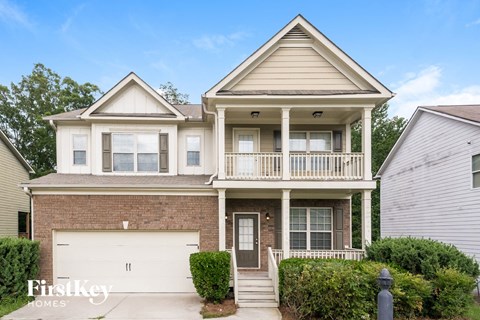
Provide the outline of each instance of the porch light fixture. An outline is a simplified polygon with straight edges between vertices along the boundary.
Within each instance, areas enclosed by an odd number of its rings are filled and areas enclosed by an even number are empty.
[[[251,117],[254,118],[258,118],[260,113],[259,111],[254,111],[252,112],[251,113]]]
[[[229,213],[225,212],[225,220],[228,220],[228,214]]]
[[[265,216],[267,221],[270,220],[270,215],[268,211]]]
[[[314,111],[312,114],[313,117],[316,118],[320,118],[322,116],[323,112],[324,111]]]

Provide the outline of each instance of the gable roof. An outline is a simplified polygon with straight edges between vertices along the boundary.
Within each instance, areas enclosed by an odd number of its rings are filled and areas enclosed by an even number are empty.
[[[25,159],[15,147],[4,133],[0,130],[0,140],[3,141],[6,146],[23,166],[27,172],[31,173],[35,173],[35,172]]]
[[[385,159],[378,172],[375,177],[376,179],[381,178],[382,174],[386,169],[396,153],[422,114],[425,112],[433,114],[457,121],[473,125],[480,127],[480,105],[440,105],[438,106],[422,106],[418,107],[402,133]]]
[[[204,97],[209,98],[224,95],[293,95],[327,95],[352,94],[351,89],[344,92],[338,90],[333,93],[328,91],[319,92],[315,90],[292,90],[280,91],[252,90],[248,92],[230,90],[232,86],[248,75],[249,71],[261,63],[277,49],[280,47],[280,42],[299,41],[307,41],[320,48],[331,57],[329,63],[343,64],[343,70],[338,70],[346,76],[351,76],[347,78],[360,88],[353,94],[363,94],[376,95],[380,98],[384,98],[384,102],[394,96],[394,94],[338,47],[329,39],[302,16],[298,15],[269,40],[226,76],[204,94]],[[352,76],[356,74],[355,80]]]
[[[133,72],[131,72],[121,80],[111,89],[80,114],[80,119],[90,119],[100,116],[94,112],[99,110],[103,105],[118,94],[124,88],[133,83],[138,85],[171,113],[169,114],[158,113],[152,114],[141,115],[129,114],[110,114],[109,116],[114,117],[124,116],[129,117],[134,117],[138,116],[140,118],[150,117],[157,118],[173,118],[177,120],[183,120],[185,119],[184,115],[164,98],[155,90]],[[101,115],[103,119],[108,115]]]

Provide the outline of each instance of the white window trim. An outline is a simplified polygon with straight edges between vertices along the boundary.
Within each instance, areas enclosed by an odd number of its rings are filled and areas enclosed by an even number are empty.
[[[318,131],[316,130],[312,130],[308,131],[304,130],[292,130],[294,131],[290,131],[290,133],[306,133],[306,151],[294,151],[290,150],[290,153],[332,153],[333,151],[333,131],[323,130]],[[330,150],[318,151],[311,151],[310,148],[310,137],[311,133],[329,133],[330,135]],[[289,137],[289,143],[290,141],[290,135]]]
[[[261,152],[260,149],[261,144],[260,137],[261,137],[260,132],[260,128],[248,128],[234,127],[236,128],[232,128],[232,132],[233,142],[232,150],[234,153],[238,153],[238,139],[237,134],[240,132],[246,132],[250,131],[251,132],[255,132],[256,137],[257,141],[256,148],[257,150],[253,153]]]
[[[203,148],[202,137],[199,133],[198,135],[187,135],[185,138],[185,161],[186,167],[201,167],[202,165],[202,150]],[[198,137],[200,141],[199,156],[199,164],[197,165],[189,165],[188,162],[188,151],[189,153],[188,146],[188,138],[190,137]]]
[[[330,232],[331,238],[331,244],[330,249],[312,249],[315,250],[333,250],[333,208],[331,207],[290,207],[290,210],[295,209],[306,209],[307,217],[307,229],[305,230],[291,230],[288,232],[295,232],[302,233],[306,232],[307,235],[306,240],[306,249],[289,249],[292,250],[312,250],[310,240],[311,242],[311,234],[312,230],[309,228],[311,228],[310,223],[311,219],[310,218],[310,213],[311,209],[330,209],[331,227],[330,231],[326,231],[324,230],[320,231],[316,230],[312,232],[322,232],[325,233]],[[290,214],[291,210],[289,213]],[[290,225],[289,228],[290,230]]]
[[[159,142],[158,140],[159,132],[153,132],[113,132],[111,140],[111,155],[112,173],[121,174],[147,174],[145,175],[158,174],[159,172]],[[113,135],[134,135],[134,171],[118,171],[114,170],[114,154],[119,152],[113,152]],[[138,135],[143,134],[148,134],[152,135],[157,134],[157,153],[156,151],[157,157],[157,167],[156,171],[138,171],[137,165],[138,163],[137,156],[138,158]]]
[[[72,154],[72,165],[74,166],[83,167],[88,166],[89,158],[88,160],[89,154],[88,156],[89,143],[88,134],[72,134],[72,141],[71,139],[72,145],[72,151],[71,156]],[[74,138],[78,136],[85,136],[87,141],[85,149],[75,149],[74,144]],[[75,164],[75,155],[74,157],[75,151],[85,151],[85,164]]]
[[[472,190],[480,190],[480,186],[476,187],[474,185],[474,175],[476,174],[480,174],[480,170],[473,170],[473,158],[477,156],[479,156],[480,158],[480,153],[476,154],[473,154],[471,158],[471,164],[470,162],[471,172],[471,186]]]

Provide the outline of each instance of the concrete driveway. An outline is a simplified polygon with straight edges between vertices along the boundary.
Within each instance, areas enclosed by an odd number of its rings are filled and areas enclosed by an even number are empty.
[[[201,298],[196,294],[110,294],[107,300],[101,305],[92,305],[87,298],[79,297],[66,297],[61,299],[52,297],[38,297],[35,301],[12,313],[1,318],[3,320],[54,320],[58,319],[67,320],[80,319],[84,320],[91,319],[143,319],[147,320],[160,319],[203,319],[199,313],[202,307]]]
[[[1,318],[0,320],[67,320],[110,319],[123,320],[132,319],[155,320],[160,319],[164,320],[175,319],[189,320],[202,319],[200,312],[202,305],[202,299],[196,294],[110,294],[105,302],[100,305],[92,305],[87,298],[79,297],[67,297],[63,299],[51,297],[38,297],[35,301],[12,313]],[[270,320],[281,320],[281,315],[277,308],[240,308],[235,315],[225,318],[216,318],[231,320],[250,320],[255,319]]]

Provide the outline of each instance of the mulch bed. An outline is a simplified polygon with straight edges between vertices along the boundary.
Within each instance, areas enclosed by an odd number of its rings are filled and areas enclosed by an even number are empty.
[[[206,302],[204,303],[204,307],[202,308],[201,313],[203,316],[203,318],[213,318],[224,317],[232,315],[236,313],[237,308],[235,304],[234,299],[227,299],[222,302],[223,303],[217,304]]]

